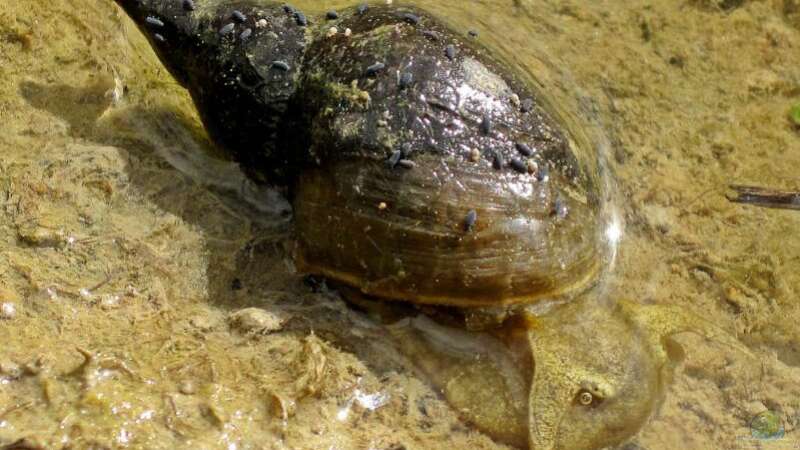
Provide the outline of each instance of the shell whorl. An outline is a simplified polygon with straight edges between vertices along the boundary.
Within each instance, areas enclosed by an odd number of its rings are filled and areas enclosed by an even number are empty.
[[[177,2],[118,0],[145,31],[162,60],[191,93],[210,135],[257,181],[288,185],[296,213],[297,260],[301,270],[327,276],[377,297],[461,306],[480,306],[531,302],[581,290],[594,280],[600,266],[598,233],[600,206],[596,188],[579,163],[569,136],[539,102],[536,95],[472,39],[458,35],[419,9],[386,6],[372,7],[312,20],[292,7],[243,1],[176,6]]]

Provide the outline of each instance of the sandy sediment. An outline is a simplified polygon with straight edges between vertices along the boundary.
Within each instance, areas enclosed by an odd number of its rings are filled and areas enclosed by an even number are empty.
[[[502,448],[464,424],[373,327],[333,295],[311,289],[293,273],[288,225],[259,220],[258,205],[242,202],[240,194],[174,168],[192,166],[192,153],[214,154],[186,95],[160,66],[144,40],[109,0],[33,0],[3,4],[0,16],[0,445],[26,438],[31,448],[63,445],[144,448],[214,448],[222,442],[244,448]],[[774,448],[751,440],[750,420],[767,409],[779,415],[787,435],[775,445],[800,445],[796,429],[800,420],[800,301],[800,213],[732,204],[724,197],[729,183],[800,189],[800,133],[786,117],[791,107],[800,102],[800,4],[795,1],[581,2],[520,0],[489,11],[483,2],[421,2],[463,29],[475,29],[490,47],[531,71],[540,64],[523,56],[534,38],[551,63],[569,73],[579,102],[602,126],[612,145],[612,160],[626,225],[610,293],[644,303],[672,304],[707,319],[745,347],[746,352],[688,332],[678,338],[685,353],[660,409],[627,449]],[[315,9],[343,8],[346,3],[329,1]],[[232,177],[241,176],[229,165],[218,163]]]

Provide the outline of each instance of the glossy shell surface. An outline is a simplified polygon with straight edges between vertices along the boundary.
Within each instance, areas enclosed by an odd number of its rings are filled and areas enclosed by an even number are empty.
[[[528,90],[484,49],[455,34],[421,11],[388,7],[371,7],[364,15],[344,15],[336,27],[353,31],[314,40],[307,50],[300,93],[312,135],[309,158],[295,185],[294,200],[298,239],[297,259],[301,270],[322,275],[350,285],[371,296],[423,303],[473,307],[533,302],[582,289],[594,279],[599,267],[599,202],[595,185],[575,157],[576,148],[563,128],[541,105],[535,93]]]
[[[580,291],[594,280],[601,264],[601,201],[592,171],[584,166],[592,150],[576,145],[561,121],[545,105],[544,97],[531,89],[534,80],[519,80],[509,65],[498,62],[474,35],[456,33],[425,12],[411,8],[372,5],[363,11],[353,8],[328,21],[307,16],[285,5],[247,0],[195,2],[192,9],[159,0],[118,0],[144,31],[163,62],[192,95],[209,134],[256,181],[285,186],[295,210],[298,266],[302,272],[326,276],[379,298],[464,307],[528,303]]]

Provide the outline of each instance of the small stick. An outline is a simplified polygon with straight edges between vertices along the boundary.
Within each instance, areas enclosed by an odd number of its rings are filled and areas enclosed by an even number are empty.
[[[24,409],[28,408],[34,404],[33,400],[25,402],[18,403],[7,408],[1,411],[0,412],[0,419],[15,411]]]
[[[729,201],[738,203],[751,204],[755,206],[784,209],[800,210],[800,191],[781,190],[751,186],[737,185],[730,185],[729,187],[736,192],[736,195],[726,195]]]

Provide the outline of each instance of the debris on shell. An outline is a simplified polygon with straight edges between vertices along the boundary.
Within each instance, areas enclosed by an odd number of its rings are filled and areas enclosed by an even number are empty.
[[[469,156],[469,160],[473,162],[475,162],[479,161],[481,155],[479,150],[474,148],[470,150]]]
[[[529,159],[527,162],[527,167],[528,173],[533,174],[537,173],[539,169],[539,167],[535,160]]]

